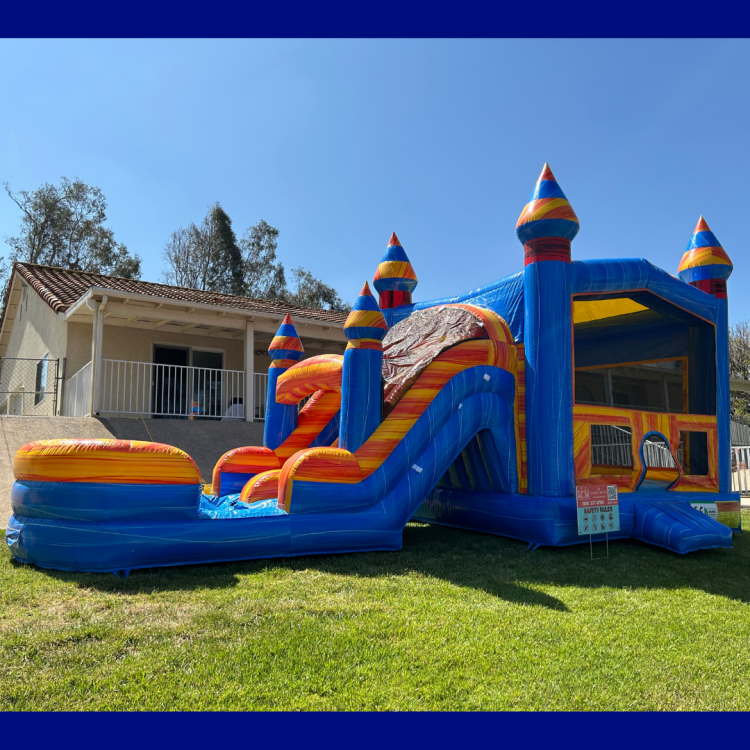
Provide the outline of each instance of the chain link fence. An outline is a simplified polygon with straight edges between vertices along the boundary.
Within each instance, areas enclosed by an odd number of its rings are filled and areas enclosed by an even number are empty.
[[[58,384],[60,363],[58,359],[45,358],[18,358],[0,357],[0,416],[55,416],[59,414]]]

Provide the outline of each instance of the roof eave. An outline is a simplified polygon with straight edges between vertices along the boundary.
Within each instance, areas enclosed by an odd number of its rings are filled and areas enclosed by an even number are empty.
[[[249,319],[258,318],[281,323],[287,311],[275,313],[231,307],[220,305],[174,299],[160,296],[119,290],[106,287],[92,286],[74,303],[65,311],[64,316],[66,320],[76,314],[93,314],[86,304],[91,299],[96,299],[106,296],[157,304],[165,304],[190,310],[198,310],[218,313],[231,314]],[[310,318],[293,311],[288,311],[292,318],[323,328],[343,328],[343,323]]]
[[[15,310],[12,317],[9,318],[8,310],[13,292],[13,288],[19,275],[16,273],[15,264],[14,265],[6,291],[2,313],[2,319],[0,322],[0,356],[5,356],[10,337],[12,330],[8,331],[9,337],[8,342],[2,343],[3,336],[5,335],[7,325],[9,321],[13,323],[15,319]]]

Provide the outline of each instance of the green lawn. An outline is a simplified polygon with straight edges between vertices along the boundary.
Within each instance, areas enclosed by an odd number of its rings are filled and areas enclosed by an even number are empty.
[[[119,709],[365,709],[741,709],[750,710],[750,533],[735,535],[735,550],[704,551],[683,557],[635,542],[619,541],[610,545],[610,560],[589,561],[589,546],[528,552],[523,542],[418,524],[406,527],[402,552],[316,557],[137,571],[125,580],[113,576],[58,573],[15,564],[5,549],[0,558],[0,710]],[[750,529],[750,513],[743,512],[743,523]]]

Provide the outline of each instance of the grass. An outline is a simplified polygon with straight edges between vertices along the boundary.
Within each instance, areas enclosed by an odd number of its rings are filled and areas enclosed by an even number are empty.
[[[750,533],[735,535],[735,550],[704,551],[683,557],[633,541],[613,542],[609,560],[590,561],[588,546],[530,551],[519,541],[412,523],[406,528],[402,552],[317,557],[134,571],[129,578],[44,571],[12,562],[6,550],[0,558],[0,710],[411,709],[431,710],[750,709]],[[743,523],[750,528],[750,513],[743,512]]]

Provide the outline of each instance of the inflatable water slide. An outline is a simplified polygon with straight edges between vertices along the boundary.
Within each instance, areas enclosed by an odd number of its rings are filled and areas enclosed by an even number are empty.
[[[641,259],[571,261],[571,242],[580,228],[577,216],[546,164],[515,227],[524,249],[524,271],[456,297],[414,304],[417,276],[395,233],[374,276],[377,302],[366,282],[345,324],[346,352],[304,359],[303,346],[288,315],[271,344],[264,446],[237,447],[220,458],[207,485],[192,458],[175,447],[149,442],[106,440],[52,440],[30,443],[17,452],[7,540],[15,560],[63,570],[126,572],[135,568],[285,556],[401,549],[403,527],[412,519],[517,538],[533,545],[567,545],[605,538],[603,533],[580,535],[577,498],[583,489],[607,487],[619,497],[619,527],[608,538],[636,538],[680,553],[732,545],[732,532],[740,530],[739,494],[731,492],[726,281],[733,266],[702,216],[679,266],[679,279]]]

